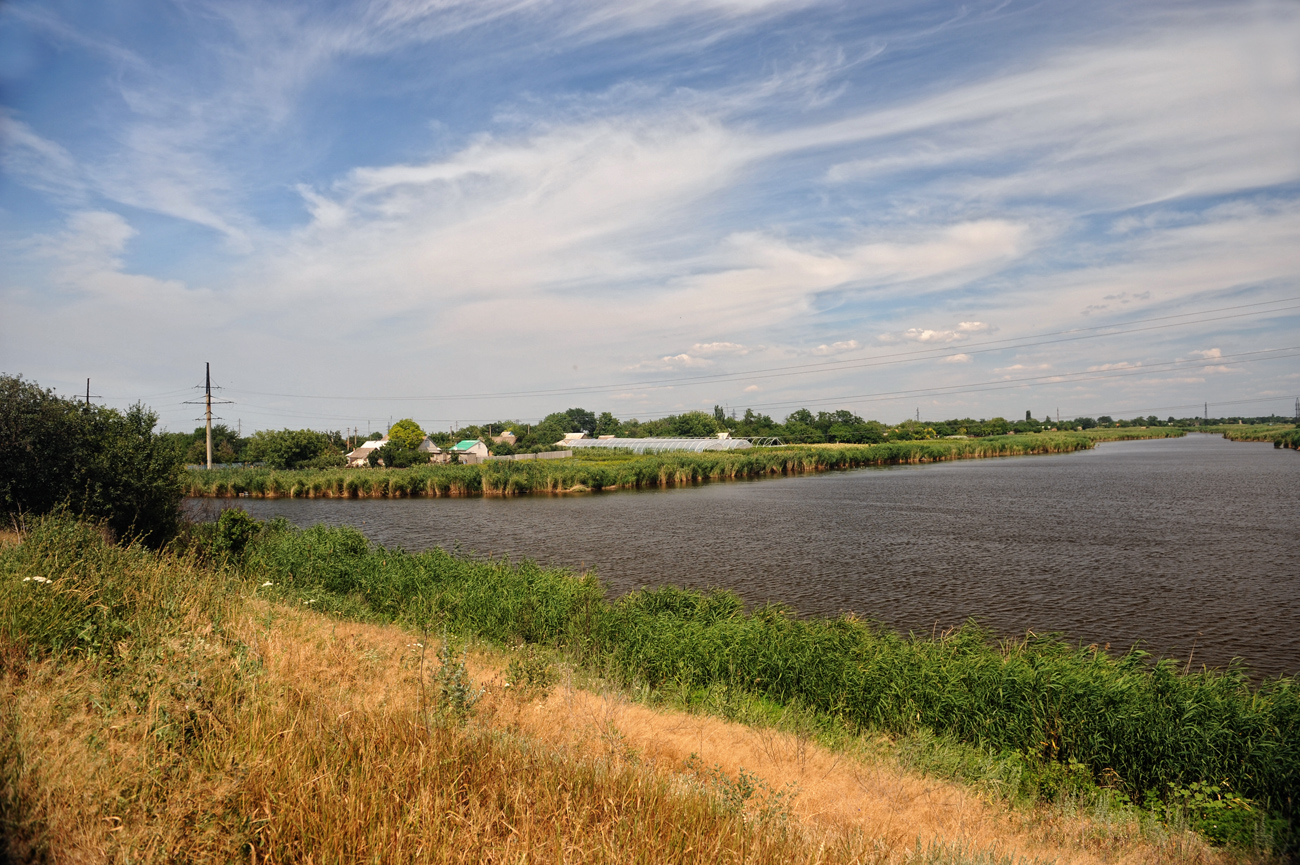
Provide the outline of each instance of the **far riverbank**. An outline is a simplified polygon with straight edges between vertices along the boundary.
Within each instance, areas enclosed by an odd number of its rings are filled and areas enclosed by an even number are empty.
[[[1178,437],[1186,434],[1179,428],[1120,428],[1099,430],[1021,434],[975,439],[945,439],[861,445],[803,445],[710,453],[667,453],[644,455],[588,451],[564,460],[491,462],[475,465],[431,465],[400,469],[334,469],[276,470],[253,467],[187,471],[182,483],[188,497],[319,498],[379,498],[469,496],[509,496],[673,487],[714,481],[752,479],[875,466],[900,465],[998,457],[1069,453],[1092,448],[1099,441]]]

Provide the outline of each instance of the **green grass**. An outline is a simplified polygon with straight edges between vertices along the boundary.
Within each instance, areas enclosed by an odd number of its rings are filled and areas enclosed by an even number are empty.
[[[1233,441],[1252,442],[1275,441],[1280,434],[1284,434],[1295,430],[1294,425],[1288,424],[1226,424],[1207,427],[1197,431],[1220,433],[1226,439]]]
[[[500,496],[672,486],[722,480],[744,479],[871,466],[1019,455],[1071,452],[1092,447],[1093,437],[1069,432],[1004,436],[981,439],[916,441],[866,445],[818,445],[708,453],[669,453],[649,455],[593,453],[560,460],[491,462],[477,465],[432,465],[403,469],[353,469],[280,471],[258,468],[188,470],[183,482],[187,496],[316,497],[388,497],[489,495]]]
[[[801,619],[775,606],[749,611],[733,594],[668,588],[631,594],[611,603],[596,580],[534,565],[461,559],[438,549],[416,555],[374,546],[355,530],[318,527],[298,532],[281,526],[264,532],[249,546],[244,568],[283,591],[337,613],[395,621],[418,627],[441,626],[501,643],[522,641],[560,647],[580,663],[648,693],[734,691],[762,698],[774,706],[797,707],[855,730],[873,730],[899,736],[934,735],[995,755],[1018,755],[1019,763],[1068,786],[1081,774],[1089,783],[1115,786],[1137,802],[1161,800],[1194,783],[1211,783],[1294,820],[1293,792],[1300,787],[1300,690],[1290,676],[1253,684],[1243,668],[1183,673],[1169,659],[1156,663],[1140,650],[1117,656],[1050,637],[1002,640],[972,624],[935,639],[902,635],[855,618]]]

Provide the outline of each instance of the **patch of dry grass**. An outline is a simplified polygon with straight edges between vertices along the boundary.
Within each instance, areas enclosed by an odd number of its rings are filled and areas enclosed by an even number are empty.
[[[82,559],[61,559],[55,582],[88,574],[94,552],[104,573],[134,569],[115,613],[143,625],[120,631],[117,644],[92,651],[42,652],[0,627],[0,829],[9,859],[18,862],[608,862],[981,863],[1228,862],[1233,858],[1182,832],[1156,836],[1137,822],[1067,810],[1018,811],[966,788],[908,772],[884,747],[833,753],[804,736],[635,704],[619,693],[596,693],[565,682],[543,696],[505,688],[506,653],[486,650],[470,658],[470,675],[487,690],[467,725],[438,712],[434,645],[397,627],[348,622],[248,595],[187,560],[98,552],[92,545]],[[60,586],[21,581],[39,563],[3,573],[10,603],[27,591],[53,591]],[[34,554],[37,541],[5,555]]]

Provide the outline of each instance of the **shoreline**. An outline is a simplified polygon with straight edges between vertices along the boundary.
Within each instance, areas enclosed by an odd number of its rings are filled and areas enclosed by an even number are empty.
[[[494,462],[475,465],[444,465],[394,469],[279,470],[251,468],[187,471],[183,481],[186,498],[310,498],[505,497],[521,495],[563,495],[622,490],[678,487],[710,482],[775,477],[893,465],[909,465],[958,460],[1071,453],[1094,448],[1098,442],[1183,437],[1186,431],[1170,428],[1122,428],[1116,429],[1009,435],[978,439],[913,441],[863,445],[815,444],[708,454],[665,453],[641,456],[608,455],[575,457],[547,462]]]

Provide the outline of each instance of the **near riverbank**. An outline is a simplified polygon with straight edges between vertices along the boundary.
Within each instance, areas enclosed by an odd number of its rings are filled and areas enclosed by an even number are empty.
[[[187,497],[298,497],[359,498],[467,496],[503,496],[679,486],[712,481],[747,479],[874,466],[1027,455],[1068,453],[1093,447],[1099,441],[1183,436],[1184,431],[1172,428],[1125,428],[1087,431],[1013,435],[974,439],[945,439],[864,445],[815,445],[705,453],[666,453],[647,455],[590,451],[568,459],[524,462],[504,461],[470,465],[429,465],[403,469],[338,469],[276,470],[257,468],[236,468],[187,471],[182,481]]]
[[[415,556],[373,546],[349,530],[292,531],[232,513],[167,553],[109,546],[92,527],[42,519],[0,552],[0,810],[9,856],[16,861],[550,861],[1041,863],[1267,861],[1256,843],[1282,828],[1296,780],[1296,691],[1290,679],[1255,688],[1231,673],[1189,673],[1040,639],[997,643],[971,629],[927,639],[894,637],[853,620],[799,622],[774,609],[746,612],[731,596],[666,590],[607,602],[595,580],[534,566],[463,560],[437,550]],[[470,659],[436,645],[443,631],[484,641]]]

